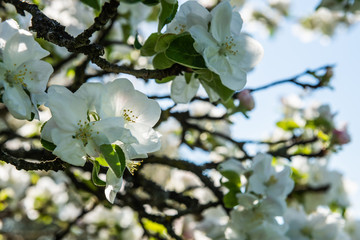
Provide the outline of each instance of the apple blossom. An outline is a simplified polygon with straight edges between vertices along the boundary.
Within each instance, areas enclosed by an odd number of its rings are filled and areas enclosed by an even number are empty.
[[[180,6],[180,8],[175,17],[172,21],[167,27],[167,32],[170,33],[175,33],[177,34],[185,32],[189,30],[192,26],[199,25],[202,27],[207,29],[209,23],[211,18],[209,11],[197,2],[195,1],[188,1],[186,2]]]
[[[152,127],[156,124],[160,117],[161,110],[156,100],[148,99],[146,95],[134,89],[132,83],[126,79],[119,78],[104,85],[103,91],[107,94],[102,94],[97,105],[97,111],[101,119],[102,118],[122,118],[124,122],[124,128],[130,130],[131,134],[138,142],[127,144],[125,143],[120,145],[127,156],[127,159],[140,158],[147,157],[147,153],[154,152],[160,149],[160,134],[153,129]]]
[[[210,30],[199,25],[195,25],[188,30],[195,41],[194,47],[204,58],[207,67],[212,71],[219,75],[222,82],[225,86],[233,90],[240,90],[246,85],[246,73],[254,67],[260,60],[263,54],[263,50],[260,44],[255,40],[245,34],[240,33],[241,28],[241,24],[233,25],[231,21],[240,22],[241,18],[238,13],[233,13],[231,5],[227,2],[222,2],[214,8],[211,12],[212,19],[210,25]]]
[[[276,171],[274,167],[271,166],[272,159],[271,155],[259,154],[253,159],[252,169],[253,173],[248,180],[249,182],[248,191],[263,195],[269,196],[274,198],[285,199],[288,194],[290,193],[294,186],[294,182],[290,177],[291,172],[290,167],[286,166],[280,171]]]
[[[2,99],[9,111],[15,118],[31,120],[34,116],[38,117],[37,105],[42,103],[42,96],[46,88],[47,83],[53,70],[50,64],[40,60],[49,54],[46,50],[42,49],[40,45],[35,41],[31,33],[20,28],[14,20],[8,20],[0,23],[0,74],[0,87],[3,91],[2,95]]]

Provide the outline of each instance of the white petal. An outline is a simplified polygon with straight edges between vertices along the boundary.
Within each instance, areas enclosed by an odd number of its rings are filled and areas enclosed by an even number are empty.
[[[229,2],[224,1],[216,6],[211,12],[212,18],[211,22],[210,31],[212,35],[217,41],[217,42],[222,43],[224,42],[226,37],[231,35],[230,30],[230,26],[232,19],[232,8]]]
[[[3,44],[16,34],[20,33],[19,32],[19,27],[16,21],[12,19],[9,19],[5,21],[0,23],[0,39],[3,40]],[[0,46],[2,48],[5,46],[1,45]]]
[[[207,30],[202,27],[197,25],[190,28],[189,31],[191,35],[195,41],[194,46],[195,50],[201,54],[203,54],[204,50],[209,47],[217,47],[217,43],[216,41]]]
[[[128,123],[126,127],[130,130],[133,136],[137,139],[139,143],[130,144],[135,150],[138,154],[143,154],[157,151],[160,149],[161,145],[160,139],[161,135],[156,131],[147,125],[134,123]]]
[[[131,82],[126,79],[120,78],[116,79],[112,82],[105,84],[104,89],[105,94],[101,96],[101,104],[100,108],[98,112],[102,118],[107,117],[122,116],[123,112],[124,106],[129,99],[128,95],[132,95],[135,90]]]
[[[92,127],[93,133],[92,131],[92,136],[97,145],[99,146],[103,144],[111,144],[115,142],[116,141],[120,141],[124,143],[136,143],[138,142],[136,138],[132,135],[129,129],[124,128],[124,122],[123,118],[119,117],[111,117],[113,118],[108,118],[95,122],[92,123],[94,124]]]
[[[147,124],[148,126],[152,126],[156,124],[160,117],[161,110],[158,104],[155,100],[148,99],[146,95],[138,91],[134,90],[133,86],[129,80],[125,79],[117,79],[110,83],[106,84],[106,88],[105,88],[107,95],[102,97],[101,103],[100,116],[103,117],[121,116],[124,117],[124,110],[129,111],[128,116],[128,120],[134,121],[140,123]]]
[[[239,35],[241,31],[242,27],[243,21],[240,14],[238,12],[234,11],[233,13],[232,11],[231,27],[230,27],[232,36],[233,35]]]
[[[53,70],[52,66],[48,63],[44,61],[38,60],[30,60],[32,61],[22,63],[16,70],[14,74],[20,75],[24,78],[23,82],[28,86],[26,88],[32,93],[40,93],[45,91],[48,82],[51,74],[52,74]]]
[[[50,120],[48,120],[42,128],[41,134],[41,138],[47,141],[52,142],[53,142],[53,140],[51,136],[51,131],[56,128],[58,127],[52,117]]]
[[[60,143],[58,142],[56,143],[56,147],[52,153],[59,157],[62,158],[60,159],[70,164],[77,166],[82,166],[85,164],[86,160],[86,154],[83,145],[81,141],[76,139],[72,139],[71,137],[68,139],[63,139]],[[54,136],[54,134],[51,135]]]
[[[108,170],[106,176],[106,182],[105,195],[108,201],[112,203],[114,203],[115,197],[116,199],[116,194],[118,193],[121,188],[123,180],[123,178],[117,178],[115,174],[109,169]]]
[[[171,86],[171,98],[177,103],[188,103],[196,94],[198,90],[200,84],[199,80],[192,77],[189,84],[187,84],[185,78],[182,76],[178,76],[172,81]]]
[[[31,118],[31,114],[33,106],[32,105],[29,97],[24,90],[21,85],[15,85],[11,87],[6,84],[5,85],[5,90],[2,99],[9,111],[15,118],[21,119],[25,119],[30,120]]]
[[[240,34],[235,40],[236,46],[235,46],[231,49],[238,52],[234,55],[230,54],[229,57],[230,60],[233,65],[242,69],[245,71],[248,71],[252,69],[262,58],[264,53],[263,48],[259,42],[245,34]]]
[[[245,86],[247,81],[246,78],[247,75],[246,72],[239,68],[234,68],[232,74],[226,72],[218,75],[220,75],[221,83],[222,81],[223,85],[233,90],[237,90],[236,91],[243,89]]]
[[[38,60],[48,55],[50,53],[42,48],[34,39],[32,35],[31,36],[24,34],[15,34],[8,42],[7,40],[3,54],[4,59],[4,63],[9,67],[20,66],[22,63],[33,60]]]
[[[220,55],[218,49],[209,47],[210,48],[205,49],[203,56],[207,66],[210,70],[220,75],[224,74],[231,73],[232,69],[231,65],[228,59],[225,55]]]
[[[51,110],[52,115],[58,126],[67,131],[76,131],[78,128],[78,124],[80,120],[83,122],[87,119],[87,106],[85,102],[82,98],[77,97],[66,88],[62,86],[51,86],[48,91],[48,100],[47,105]]]
[[[105,92],[104,91],[104,84],[100,83],[84,83],[86,84],[82,84],[81,86],[74,94],[82,98],[87,102],[89,109],[97,108],[97,109],[101,106],[99,106],[102,94],[109,94]]]

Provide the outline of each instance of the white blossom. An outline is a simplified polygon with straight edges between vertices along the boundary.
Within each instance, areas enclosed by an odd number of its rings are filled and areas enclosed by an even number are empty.
[[[189,31],[195,41],[194,46],[197,52],[199,52],[204,58],[207,67],[212,71],[219,75],[223,84],[227,87],[233,90],[240,90],[246,85],[246,73],[254,67],[260,60],[263,54],[263,50],[260,44],[255,40],[245,34],[240,33],[242,24],[232,25],[233,18],[238,22],[242,21],[240,15],[237,13],[233,14],[231,6],[228,2],[222,2],[214,8],[211,12],[212,17],[210,27],[210,31],[206,28],[196,25],[190,28]]]
[[[51,65],[46,62],[39,60],[49,54],[46,50],[42,49],[40,45],[35,41],[31,33],[20,28],[14,20],[8,20],[0,24],[0,89],[3,89],[2,99],[9,111],[15,118],[31,120],[34,117],[38,117],[37,105],[43,103],[42,101],[45,89],[50,76],[53,71]]]

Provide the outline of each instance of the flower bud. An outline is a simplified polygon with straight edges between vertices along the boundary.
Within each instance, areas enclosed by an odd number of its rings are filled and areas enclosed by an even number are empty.
[[[240,106],[244,108],[246,111],[250,111],[250,110],[254,109],[255,105],[255,102],[253,97],[250,92],[250,90],[246,89],[238,93],[237,97],[240,102]]]
[[[351,138],[347,130],[347,125],[344,125],[342,128],[338,129],[334,129],[333,132],[333,139],[334,143],[341,145],[343,145],[349,143],[351,140]]]

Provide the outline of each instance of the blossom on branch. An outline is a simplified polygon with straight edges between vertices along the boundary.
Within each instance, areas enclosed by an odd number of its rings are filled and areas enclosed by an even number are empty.
[[[223,84],[227,87],[233,90],[239,90],[245,87],[246,81],[246,75],[261,59],[263,55],[263,48],[257,41],[247,35],[240,32],[242,25],[242,21],[239,13],[232,11],[231,5],[227,2],[223,2],[216,6],[211,12],[212,18],[210,24],[210,29],[205,28],[200,25],[195,25],[188,30],[195,41],[194,47],[204,58],[207,67],[212,71],[219,75]]]
[[[2,94],[2,100],[7,107],[9,111],[15,118],[31,120],[34,116],[38,118],[37,105],[41,104],[46,86],[53,69],[49,63],[39,60],[50,54],[46,50],[42,49],[40,45],[35,41],[31,33],[25,30],[19,28],[18,24],[13,20],[8,20],[0,23],[0,87]]]

